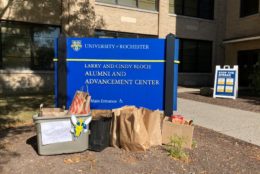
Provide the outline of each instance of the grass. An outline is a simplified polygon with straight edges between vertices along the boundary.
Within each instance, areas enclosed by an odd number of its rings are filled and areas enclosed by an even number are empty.
[[[196,141],[194,140],[192,140],[192,149],[197,148],[197,146],[198,146]]]
[[[27,96],[1,96],[0,99],[0,129],[16,126],[16,125],[32,123],[32,116],[38,112],[39,110],[39,106],[42,102],[47,107],[53,107],[54,105],[54,96],[52,95],[29,95]]]
[[[185,138],[183,137],[176,136],[172,136],[170,139],[170,143],[166,145],[166,151],[168,152],[169,156],[170,156],[175,159],[186,161],[188,161],[189,156],[188,153],[185,152],[183,146],[186,142]]]

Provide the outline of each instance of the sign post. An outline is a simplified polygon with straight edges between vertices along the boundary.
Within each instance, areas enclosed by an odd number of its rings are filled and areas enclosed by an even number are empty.
[[[61,108],[64,106],[66,106],[67,96],[67,76],[66,57],[66,37],[62,35],[58,38],[58,65],[56,65],[60,68],[56,68],[57,77],[55,78],[56,80],[56,87],[57,89],[55,91],[57,90],[57,106]]]
[[[166,39],[112,39],[104,38],[100,39],[96,38],[59,38],[57,43],[55,63],[55,85],[56,105],[60,107],[65,103],[67,107],[71,104],[75,92],[83,88],[87,89],[91,96],[91,109],[112,109],[128,105],[134,105],[138,107],[143,107],[154,110],[157,109],[165,111],[166,115],[171,115],[173,110],[177,110],[178,62],[178,57],[179,39],[176,39],[173,34],[169,34]]]
[[[220,66],[216,66],[215,79],[214,88],[214,92],[213,96],[214,98],[218,97],[223,98],[230,98],[235,99],[237,98],[238,90],[238,65],[234,66],[234,68],[230,68],[230,66],[226,65],[222,68]]]
[[[165,68],[165,83],[164,100],[165,104],[164,109],[165,115],[172,115],[173,108],[173,104],[174,92],[173,93],[174,81],[174,50],[173,52],[175,45],[175,39],[174,35],[171,34],[166,37],[166,55],[165,59],[166,63]]]

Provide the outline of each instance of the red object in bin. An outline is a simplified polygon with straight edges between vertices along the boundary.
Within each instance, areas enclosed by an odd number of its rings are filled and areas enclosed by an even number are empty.
[[[171,120],[173,123],[177,123],[184,124],[185,122],[184,117],[181,115],[173,115],[172,117],[171,115]]]

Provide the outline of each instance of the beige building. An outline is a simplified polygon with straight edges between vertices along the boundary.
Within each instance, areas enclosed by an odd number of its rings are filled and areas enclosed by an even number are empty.
[[[61,31],[71,36],[77,36],[80,30],[74,28],[77,26],[81,29],[88,25],[96,29],[94,33],[94,37],[109,37],[114,38],[125,37],[148,38],[152,37],[157,38],[164,38],[168,33],[172,33],[181,39],[180,48],[179,84],[189,86],[205,86],[212,85],[213,81],[215,65],[232,64],[240,64],[243,68],[246,61],[242,60],[244,54],[246,59],[250,59],[250,54],[259,54],[260,44],[259,0],[253,0],[249,2],[245,0],[140,0],[90,0],[90,4],[93,8],[96,15],[95,20],[90,13],[83,15],[86,3],[88,8],[88,0],[53,0],[49,1],[29,0],[25,1],[15,0],[11,1],[7,0],[2,0],[0,3],[0,68],[0,93],[13,92],[33,92],[37,91],[44,92],[53,91],[53,66],[52,62],[53,52],[53,40],[58,36]],[[102,20],[105,25],[93,24],[90,19],[98,21]],[[260,56],[256,58],[258,62]],[[244,70],[245,75],[247,70]]]

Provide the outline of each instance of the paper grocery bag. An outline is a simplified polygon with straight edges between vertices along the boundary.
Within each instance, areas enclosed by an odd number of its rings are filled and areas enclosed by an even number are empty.
[[[103,117],[107,118],[111,118],[112,116],[112,111],[110,110],[99,110],[95,109],[93,110],[92,108],[91,113],[91,115],[93,119],[96,119],[105,118]]]
[[[136,109],[130,112],[126,110],[122,110],[120,113],[119,121],[120,127],[120,142],[121,148],[122,148],[128,151],[143,151],[147,150],[150,146],[149,141],[149,136],[146,129],[145,125],[143,121],[142,109]]]
[[[163,119],[162,134],[162,142],[163,144],[167,144],[170,143],[171,137],[177,136],[182,138],[184,139],[184,143],[182,147],[191,149],[192,145],[192,141],[193,137],[194,127],[193,125],[189,125],[189,123],[185,124],[176,124],[172,123],[168,117],[166,117]]]
[[[121,111],[123,110],[127,112],[133,112],[131,111],[138,109],[134,106],[124,106],[124,107],[116,109],[113,109],[112,112],[113,113],[112,116],[112,124],[110,141],[110,145],[113,147],[120,148],[120,141],[119,143],[120,135],[120,126],[119,119]]]
[[[76,91],[76,92],[72,101],[71,105],[69,109],[69,113],[72,114],[82,114],[86,115],[90,113],[90,102],[91,98],[87,92],[80,91]]]
[[[162,138],[161,125],[161,121],[163,117],[162,113],[159,110],[153,111],[143,108],[142,109],[143,120],[149,137],[149,142],[151,146],[163,145],[162,144]]]

